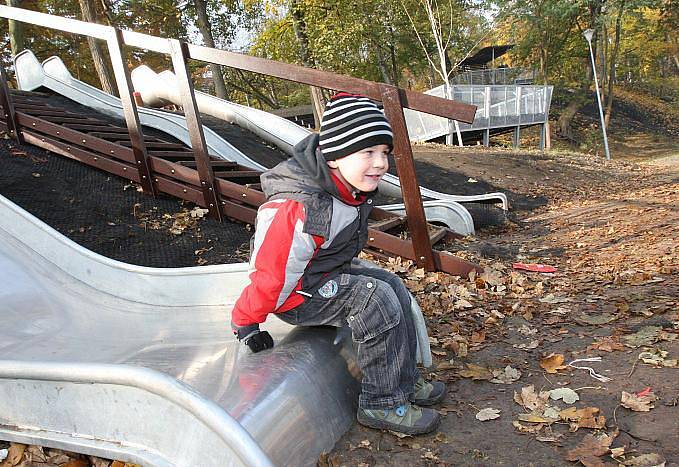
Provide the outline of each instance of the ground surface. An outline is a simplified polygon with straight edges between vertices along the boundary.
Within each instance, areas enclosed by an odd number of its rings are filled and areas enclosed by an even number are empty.
[[[429,377],[447,382],[451,391],[439,410],[445,415],[438,431],[425,437],[405,438],[355,426],[320,463],[326,465],[474,465],[559,466],[583,456],[585,465],[679,465],[679,341],[679,257],[677,250],[679,235],[679,150],[676,143],[661,154],[639,151],[626,160],[606,162],[599,157],[561,153],[514,153],[506,151],[448,151],[432,145],[418,148],[419,159],[467,174],[472,180],[481,180],[503,190],[546,201],[533,211],[516,210],[512,223],[483,233],[454,250],[465,248],[467,257],[479,260],[486,268],[484,275],[469,280],[422,272],[401,264],[386,264],[401,274],[418,297],[428,318],[436,364]],[[622,394],[650,392],[651,410],[641,413],[621,405]],[[574,404],[540,398],[539,393],[561,388],[573,389],[580,398]],[[513,262],[549,264],[558,269],[553,275],[512,270]],[[589,367],[611,381],[598,381],[585,370],[565,366],[574,359],[601,357],[601,361],[572,363],[576,366]],[[476,414],[487,407],[500,410],[499,419],[477,421]],[[580,408],[580,420],[565,408]],[[491,382],[494,370],[499,377],[503,382]],[[586,441],[590,447],[572,451]],[[524,391],[523,404],[514,399]]]
[[[447,247],[482,264],[487,271],[479,277],[457,278],[441,274],[427,274],[399,261],[383,265],[401,274],[424,308],[430,328],[435,364],[428,376],[447,382],[451,391],[439,409],[445,416],[438,431],[428,436],[402,439],[390,433],[353,427],[331,452],[321,458],[320,465],[474,465],[549,466],[574,465],[579,457],[584,465],[679,465],[679,375],[676,360],[679,356],[679,287],[677,246],[679,235],[679,145],[666,134],[651,134],[644,128],[626,132],[622,124],[611,134],[614,161],[608,163],[598,156],[569,153],[446,148],[434,145],[415,146],[418,169],[426,173],[429,185],[458,193],[505,191],[514,205],[508,224],[479,232],[477,237]],[[173,242],[189,265],[243,257],[214,249],[215,244],[241,245],[240,240],[220,242],[219,229],[211,230],[209,219],[190,217],[192,207],[167,198],[151,202],[122,180],[82,173],[72,176],[75,181],[86,175],[94,187],[112,187],[124,204],[113,211],[98,204],[82,204],[83,210],[96,210],[97,226],[71,221],[77,228],[63,226],[73,211],[44,210],[71,238],[100,228],[83,240],[98,238],[123,260],[133,256],[134,244]],[[0,188],[18,192],[44,190],[43,202],[93,203],[68,192],[70,184],[56,181],[46,167],[58,163],[39,150],[18,147],[4,139],[0,151],[5,166],[17,171],[13,177],[0,176]],[[24,449],[16,445],[7,453],[14,462],[1,465],[30,465],[109,466],[108,461],[75,457],[34,446]],[[551,264],[558,269],[553,275],[512,270],[512,262]],[[546,390],[572,388],[580,399],[573,404],[547,398]],[[499,418],[486,421],[476,420],[477,412],[489,408],[499,410]],[[602,381],[573,366],[588,367],[611,381]],[[621,404],[622,393],[641,394],[641,399]],[[575,359],[601,357],[600,361],[572,363]],[[243,227],[243,245],[250,235]],[[584,441],[589,447],[574,451]]]

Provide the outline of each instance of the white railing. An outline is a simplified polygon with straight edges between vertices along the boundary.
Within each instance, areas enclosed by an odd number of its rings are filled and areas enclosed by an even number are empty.
[[[553,86],[520,86],[514,85],[484,86],[454,85],[452,89],[452,99],[477,106],[476,116],[472,124],[459,123],[460,132],[506,127],[522,126],[543,123],[547,121],[553,88]],[[439,137],[449,133],[447,119],[407,109],[404,110],[411,141],[424,141]],[[444,86],[440,86],[425,93],[441,97],[445,95]]]

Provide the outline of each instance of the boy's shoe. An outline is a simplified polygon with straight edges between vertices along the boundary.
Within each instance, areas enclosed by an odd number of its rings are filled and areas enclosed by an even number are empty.
[[[416,435],[428,433],[434,431],[437,427],[440,421],[440,417],[439,413],[431,409],[418,407],[410,402],[393,409],[366,409],[358,408],[357,421],[361,424],[368,427],[379,429],[384,429],[410,435]]]
[[[414,391],[411,401],[415,404],[421,406],[428,406],[436,404],[442,401],[446,395],[446,387],[444,383],[435,381],[430,383],[420,376],[415,384]]]

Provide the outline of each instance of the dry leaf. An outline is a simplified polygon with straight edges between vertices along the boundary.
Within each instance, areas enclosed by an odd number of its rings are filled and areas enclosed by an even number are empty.
[[[565,358],[563,354],[557,354],[553,353],[545,357],[540,360],[540,365],[547,373],[554,374],[559,370],[567,367],[563,365]]]
[[[651,349],[648,351],[644,351],[639,354],[638,359],[645,363],[659,367],[664,367],[673,368],[677,367],[678,361],[677,359],[666,359],[668,352],[660,349]]]
[[[484,421],[496,419],[500,417],[500,410],[492,408],[486,408],[479,411],[476,415],[476,420]]]
[[[575,449],[568,451],[566,459],[570,461],[580,461],[586,465],[596,465],[596,458],[609,452],[609,449],[615,436],[603,435],[596,437],[590,434],[587,434]]]
[[[659,326],[643,326],[638,332],[625,336],[622,338],[629,347],[651,346],[661,338],[660,334],[663,328]]]
[[[535,414],[519,414],[517,418],[521,421],[531,423],[550,424],[556,421],[558,419],[553,419],[543,416]]]
[[[27,446],[23,444],[15,443],[11,443],[8,449],[8,453],[6,459],[2,462],[2,466],[14,466],[20,463],[22,459]]]
[[[81,459],[74,459],[62,465],[59,466],[61,467],[89,467],[89,463]]]
[[[529,385],[521,389],[521,393],[519,394],[515,392],[514,397],[515,402],[524,407],[530,411],[543,411],[549,398],[549,392],[542,391],[538,394],[536,393],[533,385]]]
[[[559,412],[559,416],[562,420],[567,421],[576,421],[587,418],[591,418],[600,412],[600,409],[596,407],[586,407],[579,409],[574,407],[570,407]]]
[[[539,432],[546,425],[539,423],[541,424],[533,425],[524,425],[522,424],[518,421],[513,421],[512,424],[517,430],[518,431],[522,433],[527,433],[534,434]]]
[[[564,388],[560,388],[549,391],[549,395],[552,400],[562,400],[567,404],[572,404],[580,399],[578,394],[573,390],[569,388],[565,387]]]
[[[629,467],[665,467],[666,461],[662,455],[655,453],[648,453],[650,454],[645,454],[628,459],[622,464]]]
[[[657,396],[652,392],[648,392],[647,394],[640,396],[622,391],[621,400],[622,406],[637,412],[646,412],[650,411],[654,407],[653,403],[657,400]]]
[[[466,363],[467,368],[459,371],[459,375],[466,378],[470,378],[474,380],[489,380],[493,379],[493,375],[491,371],[487,368],[482,366],[470,363]]]
[[[522,374],[519,370],[512,367],[508,365],[508,366],[502,369],[493,370],[493,374],[494,378],[489,381],[492,383],[510,384],[520,379]]]
[[[579,428],[600,429],[605,428],[606,419],[603,415],[599,416],[595,416],[600,412],[600,409],[593,407],[586,407],[579,409],[573,407],[561,411],[558,416],[563,420],[569,422],[569,432],[576,432]]]

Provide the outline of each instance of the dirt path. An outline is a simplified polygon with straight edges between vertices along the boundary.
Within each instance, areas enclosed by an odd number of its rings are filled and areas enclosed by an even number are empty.
[[[406,263],[394,262],[383,265],[401,274],[427,314],[435,362],[429,376],[449,383],[450,393],[439,409],[445,416],[439,431],[427,437],[407,438],[354,426],[328,455],[321,457],[320,465],[475,465],[550,466],[573,465],[578,458],[586,465],[679,465],[679,373],[676,367],[679,356],[679,260],[676,253],[679,234],[679,168],[675,153],[640,153],[622,160],[605,161],[596,157],[555,151],[546,153],[474,149],[452,150],[434,145],[416,146],[417,163],[433,177],[454,170],[455,192],[506,191],[514,207],[508,223],[448,248],[481,263],[487,271],[479,277],[458,278],[441,274],[426,274]],[[25,449],[15,445],[12,457],[52,466],[75,456],[31,446]],[[552,264],[558,271],[552,275],[512,270],[512,262]],[[475,417],[482,409],[497,409],[500,417],[482,422]],[[110,466],[110,462],[80,456],[82,465]],[[162,232],[173,226],[178,216],[169,209],[166,225],[159,225]],[[39,173],[43,182],[49,178],[47,171],[29,166],[26,173]],[[123,222],[136,228],[140,221],[131,208],[132,218]],[[571,404],[554,397],[575,395],[580,399]],[[33,152],[13,154],[24,163]],[[572,363],[576,359],[600,357],[600,361]],[[575,366],[592,368],[599,380]],[[431,182],[446,187],[452,182],[445,178]],[[200,230],[207,237],[209,224],[201,220]],[[633,398],[622,405],[623,390]]]
[[[435,364],[430,376],[449,383],[450,393],[440,409],[445,416],[439,430],[430,436],[405,438],[356,426],[338,443],[334,451],[321,459],[321,465],[479,465],[548,466],[574,465],[579,458],[584,465],[679,465],[679,371],[676,364],[679,357],[679,258],[676,253],[679,234],[679,166],[673,158],[641,163],[603,160],[580,155],[515,153],[499,151],[445,153],[436,147],[418,148],[418,157],[524,195],[545,196],[546,205],[531,213],[521,212],[503,228],[481,233],[464,246],[487,268],[483,276],[463,279],[439,274],[426,274],[406,264],[384,265],[401,274],[424,308],[430,328]],[[552,264],[558,271],[552,275],[512,270],[512,262]],[[475,415],[488,407],[499,410],[499,418],[480,422]],[[560,391],[579,398],[574,404],[554,399]],[[623,391],[634,401],[622,403]],[[599,361],[570,362],[597,357]]]

